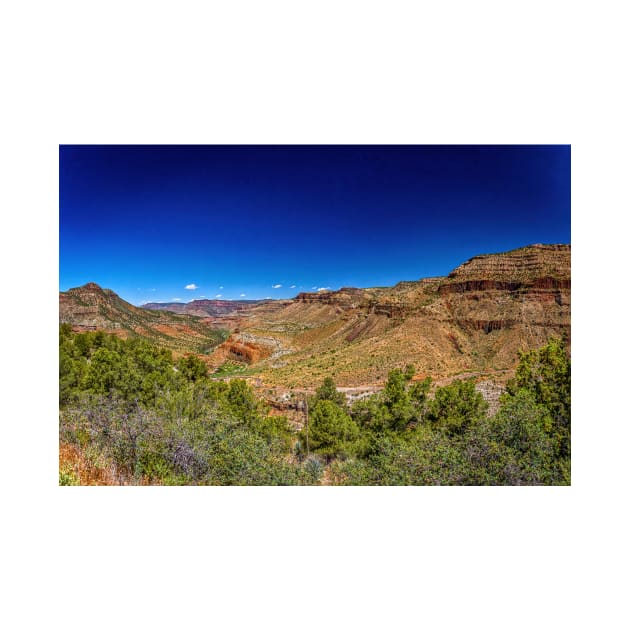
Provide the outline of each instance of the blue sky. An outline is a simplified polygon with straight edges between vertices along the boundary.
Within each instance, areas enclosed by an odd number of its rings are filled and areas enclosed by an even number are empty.
[[[570,243],[570,146],[163,146],[60,146],[60,290],[94,281],[133,303],[211,298],[234,299],[285,298],[321,288],[384,286],[405,280],[445,274],[475,254],[503,251],[533,243]]]

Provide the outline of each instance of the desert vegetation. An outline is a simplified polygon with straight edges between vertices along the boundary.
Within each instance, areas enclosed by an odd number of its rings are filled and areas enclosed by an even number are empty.
[[[124,339],[102,332],[73,333],[69,325],[60,325],[60,485],[113,484],[226,485],[556,485],[570,484],[570,362],[564,342],[554,338],[541,348],[521,353],[516,371],[494,415],[471,380],[457,380],[448,386],[434,388],[430,378],[414,380],[414,366],[390,371],[383,391],[349,405],[328,375],[308,401],[308,421],[297,426],[282,415],[270,415],[267,407],[229,364],[223,369],[229,380],[212,379],[205,363],[193,354],[174,359],[171,351],[139,337]]]

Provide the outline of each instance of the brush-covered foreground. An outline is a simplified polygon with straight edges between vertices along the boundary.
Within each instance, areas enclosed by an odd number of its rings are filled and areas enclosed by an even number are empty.
[[[69,325],[60,326],[60,485],[126,484],[217,485],[570,485],[570,362],[564,343],[554,338],[545,347],[522,354],[514,379],[509,383],[497,413],[490,417],[487,405],[471,381],[460,381],[432,390],[431,380],[413,381],[414,367],[392,370],[383,391],[349,406],[330,378],[325,380],[308,403],[308,424],[298,427],[282,416],[272,416],[244,380],[217,381],[208,377],[206,365],[193,355],[174,361],[171,352],[140,338],[122,339],[102,332],[73,334]]]

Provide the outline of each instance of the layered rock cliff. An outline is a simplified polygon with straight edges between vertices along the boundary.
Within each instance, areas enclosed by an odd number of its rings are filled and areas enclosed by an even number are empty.
[[[303,292],[299,293],[294,299],[297,303],[320,304],[324,304],[338,306],[343,309],[355,308],[362,304],[368,295],[367,291],[363,289],[345,287],[335,291]]]
[[[328,373],[335,375],[341,385],[377,381],[385,377],[389,369],[411,363],[424,373],[444,376],[468,371],[511,370],[520,351],[540,346],[551,336],[564,336],[570,343],[570,245],[545,245],[537,244],[508,252],[476,256],[455,269],[448,276],[401,282],[390,288],[356,289],[300,294],[280,308],[261,314],[255,307],[239,323],[241,330],[280,331],[285,336],[291,333],[288,345],[294,351],[283,359],[287,366],[265,372],[269,382],[316,382]]]

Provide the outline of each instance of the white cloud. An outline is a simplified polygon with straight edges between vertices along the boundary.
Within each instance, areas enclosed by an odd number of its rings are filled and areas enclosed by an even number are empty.
[[[185,289],[190,290],[195,290],[199,288],[196,284],[192,283],[185,286]]]
[[[214,296],[216,297],[214,298],[220,298],[224,296],[222,294],[218,294]]]
[[[276,289],[280,288],[283,286],[280,284],[276,284],[271,286],[273,287],[271,288]]]
[[[240,297],[244,297],[247,295],[245,293],[241,293],[240,296]]]
[[[267,296],[263,299],[273,299],[269,296]]]
[[[292,289],[296,288],[296,285],[291,285],[290,288]]]
[[[325,291],[331,290],[330,289],[330,287],[321,287],[317,289],[318,292]]]
[[[315,286],[311,287],[312,290],[316,290],[317,288],[317,286]]]
[[[175,302],[181,301],[181,298],[177,297],[172,298],[172,301],[177,301]]]
[[[200,295],[199,298],[206,298],[206,296],[204,295]]]

